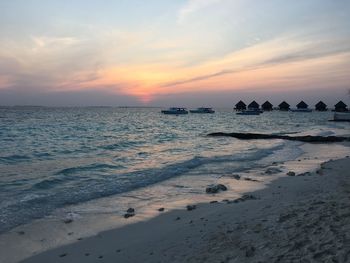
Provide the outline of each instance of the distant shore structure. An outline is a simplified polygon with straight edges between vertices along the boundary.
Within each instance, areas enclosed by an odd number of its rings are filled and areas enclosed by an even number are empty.
[[[260,106],[258,102],[254,100],[249,104],[247,106],[241,99],[239,102],[235,104],[234,110],[238,111],[253,110],[259,111],[260,110],[261,112],[266,111],[270,111],[277,110],[282,111],[305,112],[311,112],[313,109],[317,111],[324,112],[329,110],[327,104],[326,104],[322,101],[320,101],[314,105],[314,108],[310,108],[308,104],[305,101],[301,100],[296,106],[296,108],[291,108],[290,104],[285,101],[282,101],[278,106],[274,107],[273,104],[268,101],[266,101]],[[339,101],[338,103],[334,105],[334,109],[332,109],[332,111],[341,112],[349,112],[348,105],[346,105],[343,101]]]
[[[303,101],[302,101],[296,105],[297,109],[308,109],[308,105]]]
[[[338,112],[346,112],[348,111],[347,106],[343,101],[339,101],[335,106],[335,111]]]
[[[249,104],[248,107],[249,110],[259,110],[260,106],[255,100]]]
[[[290,106],[287,102],[283,101],[283,102],[278,105],[280,106],[278,106],[280,111],[289,111],[290,110]]]
[[[247,107],[245,103],[241,100],[236,104],[234,109],[238,111],[246,110]]]
[[[318,111],[327,111],[328,109],[327,110],[327,106],[323,101],[319,101],[315,106],[315,110]]]
[[[272,111],[273,109],[273,105],[268,101],[267,101],[263,103],[262,106],[262,110],[265,111]]]

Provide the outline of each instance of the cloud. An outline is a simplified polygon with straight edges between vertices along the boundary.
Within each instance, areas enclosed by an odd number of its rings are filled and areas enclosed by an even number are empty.
[[[205,66],[206,71],[212,71],[207,74],[202,74],[189,78],[166,83],[161,86],[164,87],[171,87],[185,84],[189,84],[211,79],[227,75],[243,73],[255,70],[292,63],[303,62],[320,59],[328,57],[341,55],[348,56],[350,55],[350,48],[345,44],[332,45],[329,41],[324,42],[302,41],[297,38],[291,37],[281,37],[281,38],[257,44],[254,46],[231,53],[226,56],[210,62]]]
[[[183,8],[182,7],[178,14],[178,23],[181,23],[185,21],[186,17],[202,9],[211,5],[219,2],[223,0],[189,0]]]

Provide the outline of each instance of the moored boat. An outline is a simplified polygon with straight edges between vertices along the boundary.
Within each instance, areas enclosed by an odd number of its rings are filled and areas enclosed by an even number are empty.
[[[235,113],[238,115],[260,115],[262,112],[260,110],[256,110],[248,109],[249,110],[245,110]]]
[[[350,112],[335,112],[334,115],[333,121],[349,121],[350,123]]]
[[[172,108],[170,108],[166,110],[162,110],[161,113],[165,114],[174,115],[179,115],[188,114],[188,111],[184,108],[170,107]]]
[[[211,108],[203,107],[198,108],[193,110],[190,110],[191,113],[199,113],[203,114],[208,113],[215,113],[215,111]]]
[[[302,108],[304,109],[290,109],[291,112],[312,112],[312,109],[306,108]]]

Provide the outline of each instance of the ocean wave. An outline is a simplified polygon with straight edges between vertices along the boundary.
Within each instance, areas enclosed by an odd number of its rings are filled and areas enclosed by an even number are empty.
[[[243,152],[237,154],[220,156],[207,157],[197,156],[185,161],[172,164],[159,168],[152,168],[123,174],[111,173],[104,177],[100,177],[82,176],[83,172],[99,172],[117,168],[120,166],[110,164],[96,163],[85,166],[81,166],[64,169],[55,174],[59,177],[46,179],[35,184],[31,190],[37,195],[30,195],[30,198],[26,197],[30,192],[26,192],[24,197],[19,198],[21,201],[2,208],[2,213],[0,216],[0,220],[7,223],[0,226],[0,232],[7,230],[17,225],[25,223],[30,219],[43,217],[59,207],[87,201],[94,199],[127,192],[138,188],[145,187],[178,176],[182,175],[202,165],[237,162],[236,171],[240,171],[247,169],[256,168],[257,161],[272,154],[277,151],[281,150],[286,145],[282,143],[270,148]]]
[[[97,171],[97,170],[102,172],[105,171],[114,169],[118,169],[125,168],[121,165],[119,165],[100,163],[95,163],[85,166],[80,166],[68,168],[63,169],[55,173],[57,175],[67,175],[76,174],[82,172]]]
[[[106,150],[110,150],[123,149],[132,147],[146,143],[143,141],[121,141],[123,142],[111,143],[113,144],[103,145],[99,147],[103,149]]]
[[[0,157],[0,163],[7,164],[14,164],[31,160],[31,158],[29,156],[25,155],[11,155],[7,156],[4,156]]]

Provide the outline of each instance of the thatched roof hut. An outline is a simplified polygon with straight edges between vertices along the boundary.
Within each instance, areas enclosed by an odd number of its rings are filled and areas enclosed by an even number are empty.
[[[279,110],[284,111],[288,111],[290,108],[290,106],[287,102],[283,101],[284,102],[280,103],[278,107],[279,107]]]
[[[297,104],[297,109],[307,109],[308,107],[308,105],[303,101],[301,101],[301,102]]]
[[[344,112],[348,110],[347,107],[347,106],[343,101],[339,101],[335,106],[335,111],[340,112]]]
[[[255,101],[251,102],[248,106],[248,109],[259,109],[260,105]]]
[[[262,109],[265,111],[272,111],[273,109],[273,105],[268,101],[264,102],[262,105]]]
[[[315,106],[315,110],[318,111],[327,111],[327,106],[323,101],[319,101]]]
[[[234,109],[237,110],[246,110],[246,108],[247,108],[245,103],[241,100],[236,104]]]

